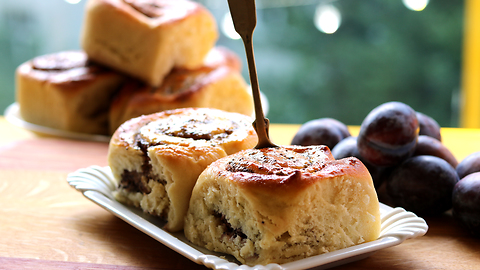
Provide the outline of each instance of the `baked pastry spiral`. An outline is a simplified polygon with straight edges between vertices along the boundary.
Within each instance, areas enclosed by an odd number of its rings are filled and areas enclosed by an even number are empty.
[[[83,51],[64,51],[52,54],[39,56],[20,65],[16,71],[16,99],[20,106],[20,113],[23,119],[31,123],[57,129],[75,132],[95,134],[108,134],[108,113],[111,99],[125,79],[124,76],[107,68],[91,62]]]
[[[89,0],[86,5],[85,17],[82,30],[81,41],[82,47],[93,60],[142,80],[148,84],[155,86],[160,85],[164,77],[174,67],[194,68],[201,65],[204,57],[214,45],[218,36],[216,21],[209,11],[198,3],[185,0]]]
[[[178,231],[183,229],[185,215],[187,211],[192,189],[199,175],[211,162],[244,149],[252,148],[258,141],[252,125],[251,117],[235,113],[230,113],[215,109],[199,108],[184,108],[147,115],[132,119],[120,126],[111,139],[109,147],[108,160],[114,176],[118,183],[118,191],[115,195],[119,201],[134,205],[153,215],[160,216],[167,220],[165,228],[170,231]]]
[[[194,69],[175,69],[170,72],[159,87],[154,87],[132,80],[125,84],[115,98],[111,105],[109,115],[110,130],[112,134],[121,124],[129,119],[143,115],[173,109],[189,107],[197,107],[214,108],[230,112],[235,112],[251,116],[253,112],[253,99],[249,89],[240,72],[240,61],[234,53],[225,48],[219,47],[211,50],[204,60],[201,67]]]
[[[184,232],[189,241],[210,250],[234,255],[241,263],[249,265],[276,263],[284,263],[378,239],[380,228],[380,219],[379,204],[370,174],[363,164],[356,158],[334,160],[328,148],[324,146],[303,147],[298,145],[277,148],[249,149],[215,161],[200,175],[192,193],[189,210],[186,217]]]

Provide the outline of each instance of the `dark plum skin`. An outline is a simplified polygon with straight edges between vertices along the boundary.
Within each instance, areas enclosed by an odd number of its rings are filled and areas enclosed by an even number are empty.
[[[343,123],[335,119],[331,118],[321,118],[321,120],[330,124],[338,129],[342,135],[342,138],[346,138],[351,136],[351,134],[347,126]]]
[[[386,167],[381,167],[371,164],[364,159],[359,153],[357,146],[357,137],[352,136],[345,138],[341,141],[331,150],[332,154],[335,159],[340,159],[348,157],[356,157],[365,165],[372,177],[375,187],[379,187],[384,181],[385,177]]]
[[[407,159],[403,163],[396,167],[387,180],[386,185],[386,189],[390,199],[394,206],[401,207],[418,215],[423,216],[432,216],[441,214],[448,210],[452,207],[452,193],[455,185],[458,181],[458,176],[455,170],[449,163],[442,159],[434,156],[416,156]]]
[[[339,142],[343,139],[350,136],[350,133],[347,126],[339,121],[335,119],[331,118],[321,118],[312,120],[305,123],[301,126],[295,135],[291,142],[292,145],[300,145],[304,146],[313,145],[325,145],[332,149]]]
[[[440,141],[442,141],[440,126],[433,118],[420,112],[416,112],[417,120],[418,118],[420,130],[419,131],[419,135],[424,135],[432,137]]]
[[[359,154],[357,146],[357,137],[351,136],[346,138],[345,138],[338,143],[331,151],[333,156],[335,159],[339,159],[347,157],[359,157]]]
[[[460,178],[461,179],[468,175],[469,174],[476,172],[480,172],[480,152],[476,152],[471,154],[466,157],[460,162],[456,168],[458,174]]]
[[[360,154],[367,161],[372,164],[379,166],[392,166],[398,164],[413,154],[417,140],[419,129],[419,124],[414,110],[406,104],[399,102],[387,102],[373,109],[362,122],[357,142]]]
[[[480,172],[476,172],[471,174],[470,174],[463,178],[455,185],[452,196],[453,210],[453,216],[472,234],[477,237],[480,237]]]
[[[445,160],[452,165],[452,167],[456,168],[458,164],[457,160],[450,150],[438,140],[432,137],[425,135],[419,135],[417,143],[413,156],[425,155],[429,155],[436,156]]]

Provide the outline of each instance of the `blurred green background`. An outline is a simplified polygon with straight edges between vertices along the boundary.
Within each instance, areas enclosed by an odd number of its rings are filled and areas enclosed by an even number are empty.
[[[257,27],[253,36],[260,88],[269,99],[269,120],[274,123],[303,123],[309,120],[322,117],[333,117],[349,125],[359,125],[370,110],[384,102],[396,100],[406,103],[416,110],[432,116],[443,126],[458,127],[458,121],[464,2],[459,0],[430,0],[423,10],[417,11],[408,8],[408,0],[340,0],[336,1],[306,0],[257,0]],[[17,66],[35,56],[64,50],[79,49],[79,39],[83,16],[85,0],[1,0],[0,5],[0,113],[15,100],[15,89],[14,74]],[[221,34],[217,44],[225,46],[237,52],[241,58],[245,60],[243,42],[228,37],[228,8],[226,0],[199,0],[213,13],[217,20]],[[330,33],[322,32],[321,23],[328,25]],[[248,74],[244,60],[244,76],[248,81]]]

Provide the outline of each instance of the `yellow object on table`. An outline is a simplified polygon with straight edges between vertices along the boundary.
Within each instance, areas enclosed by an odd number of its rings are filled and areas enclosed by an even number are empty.
[[[106,166],[108,146],[105,142],[78,141],[55,137],[42,137],[12,125],[0,116],[0,206],[0,269],[120,269],[138,270],[151,269],[207,269],[194,263],[93,203],[69,186],[66,180],[67,173],[93,165]],[[366,259],[344,265],[340,269],[394,269],[398,270],[433,269],[477,269],[480,264],[480,242],[471,236],[456,223],[449,213],[441,216],[426,218],[429,229],[424,237],[409,240],[397,246],[380,250]],[[444,128],[442,132],[445,144],[459,160],[469,154],[480,150],[480,129],[466,129]],[[271,124],[270,129],[270,136],[273,142],[282,145],[289,144],[300,125]],[[349,127],[353,135],[357,135],[359,127]]]
[[[463,55],[462,86],[460,105],[460,126],[464,128],[480,128],[480,43],[480,1],[476,0],[465,0],[465,17]]]
[[[459,162],[468,155],[472,153],[480,150],[480,129],[448,128],[442,128],[442,141],[453,154]],[[14,126],[6,121],[5,117],[0,117],[0,145],[13,141],[17,141],[19,140],[37,137],[34,133],[28,131]],[[270,137],[275,144],[282,145],[289,145],[299,128],[301,126],[297,124],[271,124],[270,129]],[[359,135],[358,134],[360,126],[349,126],[349,130],[353,136]]]
[[[474,152],[480,151],[480,129],[472,129],[450,128],[442,128],[441,131],[443,144],[452,152],[459,162],[465,158],[468,155]],[[300,126],[298,125],[272,124],[270,130],[270,137],[274,143],[282,145],[288,145],[291,141]],[[359,126],[349,126],[349,130],[353,136],[357,136],[360,128]]]

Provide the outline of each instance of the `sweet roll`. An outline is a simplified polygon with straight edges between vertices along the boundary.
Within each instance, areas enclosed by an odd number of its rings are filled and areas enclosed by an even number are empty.
[[[26,121],[34,124],[56,129],[74,132],[93,134],[108,134],[108,115],[110,102],[114,95],[119,89],[126,77],[103,66],[91,62],[83,51],[63,51],[52,54],[39,56],[20,65],[16,71],[16,99],[19,104],[21,117]]]
[[[183,229],[185,215],[187,211],[191,193],[199,175],[209,164],[218,159],[245,149],[253,147],[257,141],[251,117],[240,114],[205,108],[185,108],[146,115],[131,119],[120,126],[114,134],[109,145],[108,161],[118,185],[116,197],[119,201],[136,206],[153,215],[163,217],[167,222],[164,228],[170,231],[178,231]]]
[[[200,175],[192,193],[189,210],[186,217],[184,232],[188,240],[195,244],[213,251],[231,254],[240,262],[251,266],[259,264],[284,263],[378,239],[380,229],[380,219],[379,204],[370,174],[363,164],[357,158],[350,158],[335,160],[326,146],[287,146],[278,148],[248,149],[215,161]]]
[[[214,18],[208,10],[197,2],[182,0],[89,0],[86,5],[85,16],[81,37],[82,47],[93,60],[142,80],[146,83],[155,86],[160,85],[164,77],[174,67],[194,68],[200,66],[205,56],[214,45],[218,37],[216,22]]]
[[[161,111],[189,107],[199,107],[212,108],[249,115],[253,115],[253,99],[249,89],[240,72],[241,64],[237,55],[224,47],[218,47],[211,50],[205,58],[201,67],[194,69],[175,69],[170,72],[159,87],[153,87],[135,80],[130,81],[124,85],[113,101],[109,113],[110,132],[112,133],[124,122],[132,118]]]

